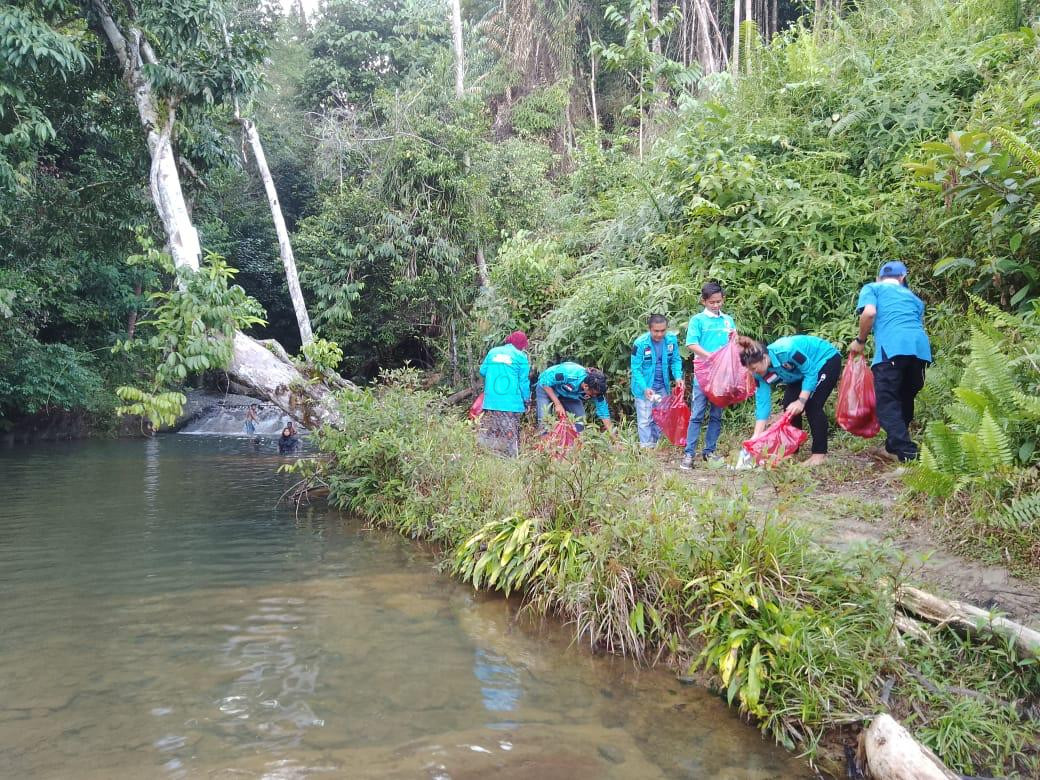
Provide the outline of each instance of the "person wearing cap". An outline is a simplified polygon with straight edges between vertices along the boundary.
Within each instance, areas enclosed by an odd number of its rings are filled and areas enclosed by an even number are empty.
[[[523,412],[531,400],[530,375],[530,363],[525,351],[529,342],[524,331],[514,331],[505,340],[503,345],[492,348],[487,354],[479,370],[484,379],[483,402],[478,441],[481,445],[509,457],[515,457],[519,454],[520,425]]]
[[[653,410],[671,391],[672,383],[683,390],[682,363],[677,336],[667,331],[668,319],[660,314],[652,314],[648,320],[648,330],[635,339],[630,359],[631,379],[631,390],[634,397],[640,446],[646,448],[656,445],[662,433],[653,419]]]
[[[837,384],[841,370],[841,355],[837,348],[824,339],[806,334],[796,334],[778,339],[766,346],[742,335],[736,339],[742,348],[741,362],[757,383],[756,394],[756,422],[752,436],[757,436],[764,431],[771,407],[772,387],[782,383],[785,387],[782,405],[792,424],[801,429],[803,411],[808,419],[812,439],[810,456],[804,464],[811,467],[824,463],[828,450],[829,422],[823,407]]]
[[[859,333],[847,348],[851,356],[863,354],[867,338],[873,331],[875,345],[872,367],[877,405],[878,421],[887,434],[886,451],[901,461],[914,460],[918,455],[918,447],[910,437],[909,426],[913,419],[915,399],[924,385],[926,368],[932,358],[929,339],[924,328],[925,303],[905,284],[908,272],[904,263],[893,260],[882,264],[876,281],[863,286],[858,297]]]
[[[601,421],[605,430],[612,433],[612,425],[605,395],[607,387],[606,378],[602,371],[594,368],[587,368],[570,361],[551,366],[539,375],[536,386],[536,413],[539,426],[543,434],[548,432],[546,425],[546,412],[551,405],[559,418],[570,414],[577,418],[575,426],[579,432],[583,430],[586,417],[585,400],[593,400],[597,416]]]

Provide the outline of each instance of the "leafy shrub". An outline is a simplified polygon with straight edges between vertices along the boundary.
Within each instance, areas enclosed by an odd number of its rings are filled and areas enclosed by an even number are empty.
[[[522,137],[547,137],[563,126],[565,112],[569,103],[569,94],[572,83],[572,79],[565,79],[548,86],[538,87],[522,98],[512,107],[510,117],[514,130]]]

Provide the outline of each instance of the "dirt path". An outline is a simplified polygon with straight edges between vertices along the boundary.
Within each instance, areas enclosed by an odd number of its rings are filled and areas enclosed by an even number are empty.
[[[768,475],[759,470],[743,471],[702,466],[684,474],[713,492],[737,495],[748,485],[771,508],[777,508],[782,515],[803,520],[819,529],[818,541],[834,548],[847,548],[863,542],[887,546],[905,561],[911,580],[940,595],[1007,613],[1012,618],[1040,629],[1040,584],[1013,577],[1005,567],[973,560],[946,549],[926,522],[908,521],[898,499],[902,484],[892,464],[876,461],[865,455],[844,452],[832,455],[830,464],[815,472],[793,468],[780,469]],[[670,467],[677,467],[678,458],[671,452],[660,452]]]

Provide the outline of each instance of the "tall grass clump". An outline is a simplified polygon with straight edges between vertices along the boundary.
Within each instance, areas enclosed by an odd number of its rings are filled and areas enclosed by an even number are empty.
[[[917,736],[957,765],[979,773],[1001,773],[1035,765],[1036,722],[1022,721],[1013,707],[967,705],[947,681],[961,678],[989,702],[995,690],[1027,691],[1037,667],[1022,669],[1009,653],[990,653],[966,642],[955,648],[944,629],[929,642],[944,649],[941,662],[927,663],[924,650],[900,640],[893,627],[893,591],[902,575],[879,551],[835,552],[816,545],[809,530],[766,509],[749,487],[737,498],[719,498],[637,450],[623,450],[590,428],[579,446],[560,459],[531,447],[519,460],[504,460],[478,449],[471,425],[446,409],[437,395],[418,389],[413,374],[398,372],[384,377],[390,385],[347,394],[342,401],[343,427],[318,434],[323,455],[296,466],[308,479],[328,485],[332,502],[376,524],[439,543],[446,569],[475,587],[521,595],[526,611],[563,620],[573,627],[575,639],[595,650],[622,654],[642,663],[665,663],[685,675],[697,676],[782,744],[817,760],[885,707],[910,718]],[[960,658],[974,665],[972,670],[959,669]]]

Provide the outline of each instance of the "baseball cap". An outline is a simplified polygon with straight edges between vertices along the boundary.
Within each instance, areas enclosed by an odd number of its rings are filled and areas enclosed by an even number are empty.
[[[905,276],[908,272],[907,268],[903,262],[893,260],[885,262],[880,268],[878,274],[880,278]]]

